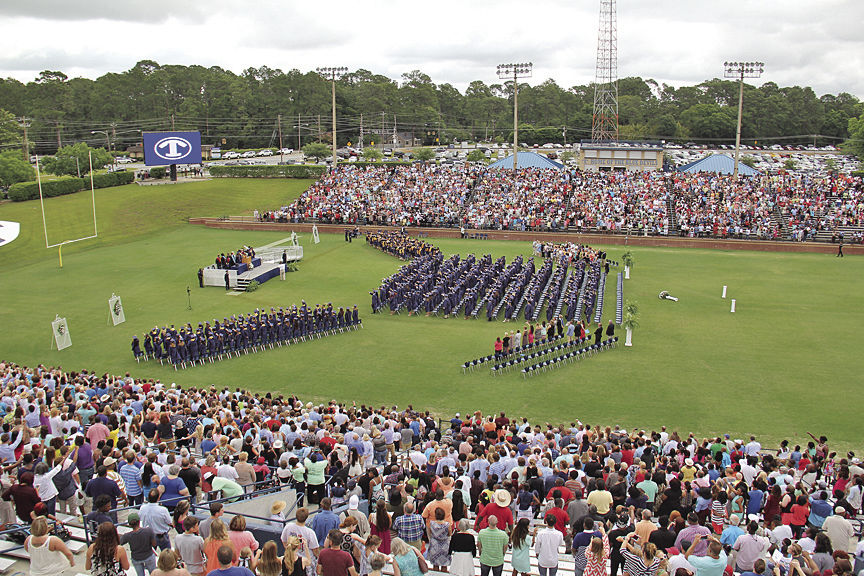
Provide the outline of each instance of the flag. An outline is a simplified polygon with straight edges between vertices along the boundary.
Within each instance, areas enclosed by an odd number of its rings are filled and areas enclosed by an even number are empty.
[[[54,339],[58,350],[62,350],[68,347],[72,344],[67,322],[65,318],[60,318],[58,314],[52,324],[52,330],[54,335]]]

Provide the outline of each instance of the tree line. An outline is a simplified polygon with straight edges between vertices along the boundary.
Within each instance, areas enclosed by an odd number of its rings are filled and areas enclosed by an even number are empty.
[[[22,147],[25,124],[32,152],[52,153],[60,147],[80,141],[121,150],[140,139],[140,131],[200,129],[204,143],[235,148],[276,146],[281,131],[283,146],[297,148],[314,141],[331,142],[331,83],[314,72],[249,67],[239,74],[217,67],[163,65],[144,59],[126,72],[106,74],[96,79],[70,78],[61,71],[45,71],[28,84],[9,78],[0,80],[0,125],[0,147]],[[362,69],[344,75],[336,82],[338,144],[357,143],[363,123],[365,145],[391,141],[394,129],[430,145],[462,140],[512,141],[513,82],[489,83],[475,79],[462,93],[449,83],[438,84],[418,69],[404,74],[399,81]],[[717,78],[678,88],[640,77],[627,77],[618,81],[620,138],[725,143],[734,142],[737,116],[738,83]],[[864,115],[864,104],[849,93],[817,95],[810,87],[788,86],[767,82],[759,86],[744,84],[743,142],[832,145],[849,138],[850,120]],[[571,143],[590,138],[594,90],[593,83],[565,88],[550,79],[534,83],[519,82],[520,143]]]

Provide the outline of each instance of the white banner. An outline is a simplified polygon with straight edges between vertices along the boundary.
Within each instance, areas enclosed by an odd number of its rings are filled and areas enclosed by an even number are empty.
[[[317,225],[313,225],[312,234],[313,232],[313,241],[316,245],[320,242],[319,233],[317,227]]]
[[[112,297],[108,301],[110,315],[114,326],[125,322],[125,315],[121,300],[121,298],[112,293]]]
[[[67,348],[72,344],[67,322],[65,318],[60,318],[58,314],[52,324],[52,329],[55,341],[58,351]]]

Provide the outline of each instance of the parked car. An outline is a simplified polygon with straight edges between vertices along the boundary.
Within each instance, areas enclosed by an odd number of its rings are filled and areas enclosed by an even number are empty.
[[[284,155],[291,154],[295,151],[294,150],[293,148],[283,148],[279,150],[279,153]]]
[[[241,154],[240,157],[245,158],[254,158],[256,155],[256,151],[252,150],[250,150]]]
[[[240,153],[239,153],[235,151],[229,151],[223,154],[223,159],[236,159],[240,158]]]
[[[114,161],[119,164],[126,164],[134,162],[135,161],[131,158],[127,157],[119,157]]]
[[[262,157],[273,156],[273,151],[269,149],[264,149],[266,150],[261,150],[258,154],[258,156]]]

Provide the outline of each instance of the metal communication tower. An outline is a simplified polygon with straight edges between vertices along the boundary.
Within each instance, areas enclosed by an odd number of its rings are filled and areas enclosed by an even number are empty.
[[[617,17],[616,0],[601,0],[596,61],[594,105],[592,124],[592,142],[613,142],[618,140],[618,98],[617,75]]]

